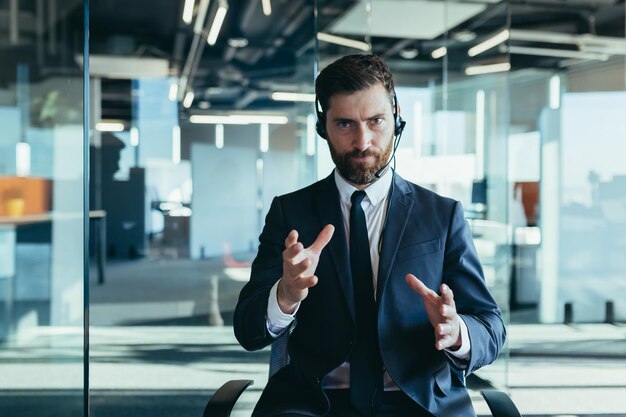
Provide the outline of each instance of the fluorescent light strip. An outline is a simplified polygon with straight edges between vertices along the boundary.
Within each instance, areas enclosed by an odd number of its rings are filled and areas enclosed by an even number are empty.
[[[262,0],[262,6],[264,15],[269,16],[270,16],[272,12],[271,1],[269,0]]]
[[[475,154],[475,171],[474,178],[479,179],[484,178],[484,149],[485,127],[485,90],[478,90],[476,93],[476,131]]]
[[[195,0],[185,0],[183,11],[182,19],[185,24],[191,24],[193,17],[193,12]]]
[[[185,96],[183,102],[183,106],[186,108],[190,108],[192,104],[195,97],[194,93],[192,91],[188,91]]]
[[[586,52],[603,54],[616,55],[626,55],[626,42],[623,46],[619,47],[609,46],[583,45],[579,45],[581,52]]]
[[[431,56],[433,59],[437,59],[441,58],[447,54],[447,48],[445,47],[440,47],[431,52]]]
[[[117,122],[109,121],[107,122],[104,121],[96,123],[95,127],[97,131],[104,132],[120,132],[124,131],[124,124],[121,122]]]
[[[139,143],[139,132],[137,127],[131,127],[130,132],[130,142],[131,146],[137,147]]]
[[[491,73],[502,72],[509,71],[511,67],[510,63],[506,62],[504,63],[492,64],[488,65],[470,66],[465,69],[465,75],[477,75]]]
[[[560,106],[560,77],[557,73],[550,78],[549,87],[549,104],[551,109],[558,109]]]
[[[238,124],[238,125],[266,123],[267,124],[288,124],[288,116],[264,115],[256,115],[234,114],[232,115],[192,115],[189,119],[191,123],[200,124]]]
[[[29,144],[25,142],[18,142],[16,145],[16,175],[19,177],[25,177],[30,175],[31,167],[31,148]]]
[[[528,30],[512,29],[510,32],[510,38],[513,40],[548,43],[567,44],[578,45],[580,42],[577,35],[562,33],[543,31]]]
[[[174,82],[170,84],[168,95],[168,99],[171,101],[176,101],[178,93],[178,84]]]
[[[172,163],[179,164],[181,160],[181,133],[180,126],[177,125],[172,127]]]
[[[215,127],[215,142],[216,148],[221,149],[223,148],[224,144],[224,125],[222,124],[216,124]]]
[[[621,50],[623,55],[626,45],[626,39],[622,38],[614,37],[599,36],[588,34],[571,34],[543,31],[512,29],[510,32],[510,38],[513,40],[548,43],[577,45],[582,48],[592,47],[598,47]]]
[[[220,2],[220,4],[217,11],[212,25],[207,38],[207,43],[212,46],[215,45],[218,36],[225,18],[228,8],[226,2]]]
[[[317,37],[318,40],[326,42],[344,46],[369,52],[370,50],[370,46],[368,43],[347,38],[337,36],[321,32],[318,32]]]
[[[302,93],[282,92],[272,92],[271,98],[276,101],[304,102],[315,102],[315,94]]]
[[[269,149],[269,124],[263,122],[260,126],[260,151],[263,152],[267,152]]]
[[[544,56],[562,58],[584,59],[593,60],[606,61],[610,58],[608,54],[604,54],[571,50],[566,50],[543,48],[512,46],[508,49],[511,54],[527,55]]]
[[[473,57],[486,51],[506,41],[510,38],[510,33],[507,28],[489,39],[473,47],[468,50],[468,56]]]
[[[263,189],[264,167],[264,162],[262,158],[258,158],[256,161],[256,179],[257,189]],[[257,197],[256,201],[256,205],[257,209],[262,209],[263,207],[263,203],[262,198]]]
[[[316,123],[316,117],[312,114],[307,115],[306,134],[306,153],[309,157],[315,155],[316,147],[316,131],[315,127]]]

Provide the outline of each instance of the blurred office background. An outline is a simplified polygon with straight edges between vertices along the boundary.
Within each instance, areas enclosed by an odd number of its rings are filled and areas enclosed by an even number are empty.
[[[477,390],[491,386],[508,391],[524,415],[626,416],[626,122],[626,17],[624,0],[159,0],[0,0],[0,385],[0,416],[200,415],[208,396],[227,379],[252,378],[256,383],[238,404],[237,416],[247,416],[267,379],[268,351],[245,353],[232,337],[232,316],[239,290],[247,281],[259,234],[272,198],[328,176],[333,167],[326,143],[316,136],[312,85],[318,70],[339,57],[357,52],[382,55],[394,73],[402,117],[408,122],[396,156],[396,171],[405,178],[463,202],[488,282],[509,324],[509,340],[503,357],[468,381],[479,415],[487,415]]]

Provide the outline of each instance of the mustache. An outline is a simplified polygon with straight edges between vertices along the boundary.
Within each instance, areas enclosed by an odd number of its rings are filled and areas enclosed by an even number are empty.
[[[380,155],[380,152],[376,152],[368,149],[364,151],[354,150],[344,155],[344,159],[357,158],[370,157],[375,157]]]

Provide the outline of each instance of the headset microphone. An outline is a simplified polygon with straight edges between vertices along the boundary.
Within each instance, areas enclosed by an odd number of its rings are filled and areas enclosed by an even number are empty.
[[[378,179],[385,173],[392,161],[395,161],[395,154],[400,142],[401,136],[406,123],[400,116],[396,116],[398,121],[395,133],[392,155],[384,166],[379,169],[374,175]]]

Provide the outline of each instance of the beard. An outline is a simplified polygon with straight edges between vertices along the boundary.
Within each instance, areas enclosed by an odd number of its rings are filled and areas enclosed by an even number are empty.
[[[377,180],[375,174],[385,166],[392,152],[393,140],[391,140],[386,148],[381,151],[368,150],[362,151],[354,150],[340,155],[335,149],[329,140],[328,143],[332,159],[337,169],[343,178],[356,185],[365,185],[373,182]],[[357,161],[358,157],[373,157],[365,161]]]

